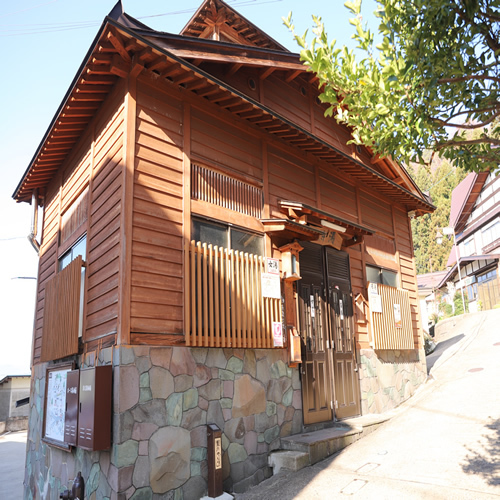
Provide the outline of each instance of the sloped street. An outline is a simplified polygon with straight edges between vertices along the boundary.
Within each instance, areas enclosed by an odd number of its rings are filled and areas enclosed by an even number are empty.
[[[463,322],[457,321],[448,337],[452,339],[458,336],[458,342],[449,341],[434,360],[430,380],[416,396],[397,410],[395,416],[376,431],[328,459],[298,472],[282,472],[243,495],[237,495],[238,500],[258,500],[279,498],[298,499],[354,498],[365,499],[500,499],[500,309],[477,314]]]

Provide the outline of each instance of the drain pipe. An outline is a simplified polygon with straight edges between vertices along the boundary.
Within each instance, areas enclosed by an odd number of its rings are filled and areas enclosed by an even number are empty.
[[[32,194],[32,198],[31,202],[33,210],[32,214],[31,231],[28,237],[29,241],[37,253],[39,255],[40,245],[36,239],[38,227],[38,189],[35,189]]]

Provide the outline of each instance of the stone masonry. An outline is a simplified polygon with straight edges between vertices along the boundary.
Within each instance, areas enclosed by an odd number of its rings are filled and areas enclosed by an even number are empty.
[[[91,453],[78,448],[67,452],[46,444],[41,439],[43,411],[45,364],[33,367],[30,429],[28,438],[25,487],[25,499],[42,499],[57,498],[60,492],[69,487],[77,472],[81,471],[86,483],[86,496],[89,500],[112,499],[154,500],[159,499],[197,500],[207,493],[207,424],[216,423],[222,431],[224,491],[242,492],[273,474],[267,463],[268,452],[280,448],[280,438],[302,432],[302,404],[298,369],[290,369],[286,363],[286,350],[250,350],[171,347],[122,347],[101,350],[97,364],[114,363],[113,444],[111,450]],[[83,366],[93,366],[95,360],[93,352],[85,357]]]
[[[419,386],[424,383],[427,378],[427,369],[424,351],[401,351],[397,350],[387,351],[382,351],[370,349],[361,349],[359,353],[359,371],[362,414],[377,413],[383,413],[394,408],[411,397]]]

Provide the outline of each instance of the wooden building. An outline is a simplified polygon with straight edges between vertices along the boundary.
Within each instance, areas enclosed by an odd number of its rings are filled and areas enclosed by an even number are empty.
[[[280,439],[342,418],[386,411],[408,398],[426,378],[418,311],[418,298],[409,218],[434,210],[403,168],[390,159],[376,157],[366,148],[348,144],[350,131],[324,115],[316,80],[300,60],[221,0],[205,0],[179,36],[153,30],[124,13],[119,2],[103,23],[13,197],[31,204],[43,216],[34,338],[30,428],[26,474],[26,498],[55,498],[81,470],[88,498],[157,498],[169,492],[177,498],[200,498],[207,489],[207,424],[216,424],[222,432],[222,474],[226,491],[243,491],[268,476],[267,454],[280,448]],[[96,391],[90,412],[97,418],[106,405],[105,387],[110,381],[97,368],[112,366],[113,384],[109,444],[81,444],[78,437],[65,436],[78,421],[58,411],[57,395],[70,387],[70,370],[80,377],[79,390]],[[91,372],[95,386],[81,381]]]

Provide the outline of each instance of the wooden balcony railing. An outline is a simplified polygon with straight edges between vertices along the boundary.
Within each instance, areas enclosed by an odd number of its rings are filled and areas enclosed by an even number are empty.
[[[386,285],[378,284],[377,287],[382,307],[382,312],[374,312],[372,305],[372,300],[370,297],[371,321],[371,327],[373,339],[373,345],[374,349],[388,350],[413,350],[415,346],[413,334],[412,320],[409,296],[409,292],[405,290],[392,287]]]
[[[187,346],[208,347],[254,348],[274,348],[272,327],[274,322],[281,322],[281,299],[262,297],[261,276],[265,269],[265,259],[259,256],[192,241],[190,246],[189,287],[190,324],[187,329],[186,342]]]
[[[78,340],[80,320],[82,267],[83,263],[82,257],[79,256],[47,282],[45,289],[43,331],[41,353],[41,361],[49,361],[58,359],[78,353]]]

